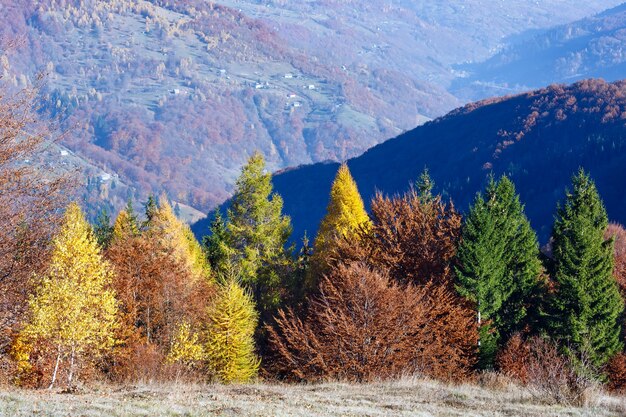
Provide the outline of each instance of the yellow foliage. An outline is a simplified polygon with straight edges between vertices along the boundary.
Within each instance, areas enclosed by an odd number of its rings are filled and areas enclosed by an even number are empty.
[[[24,336],[20,334],[14,340],[11,347],[11,355],[17,366],[18,376],[18,385],[20,382],[20,377],[28,374],[32,370],[32,366],[30,362],[30,356],[32,349],[32,345]]]
[[[114,331],[116,327],[117,304],[114,293],[109,287],[113,275],[108,262],[104,260],[91,229],[78,205],[74,203],[67,208],[61,230],[54,240],[51,262],[46,275],[29,301],[31,313],[30,320],[19,335],[26,340],[42,339],[54,346],[58,364],[69,357],[69,384],[71,377],[75,360],[88,351],[93,354],[110,349],[114,344]],[[52,380],[56,378],[56,370]]]
[[[317,236],[314,243],[314,256],[317,262],[323,262],[328,252],[332,247],[335,240],[342,237],[352,237],[358,229],[362,227],[367,228],[370,224],[370,220],[367,213],[362,199],[359,193],[356,183],[352,177],[347,164],[342,164],[337,173],[331,188],[330,199],[327,209],[327,213],[321,222]]]
[[[139,232],[136,224],[130,216],[126,210],[121,210],[118,215],[114,224],[113,229],[113,239],[123,239],[132,236],[136,236]]]
[[[258,318],[251,295],[244,290],[237,282],[231,280],[220,287],[216,302],[210,307],[205,350],[209,369],[213,371],[217,379],[225,383],[237,382],[242,383],[251,381],[257,375],[261,360],[255,355],[254,334]]]
[[[211,274],[210,266],[199,243],[193,234],[189,226],[177,218],[170,204],[168,203],[167,198],[163,197],[152,223],[151,232],[156,234],[157,238],[164,246],[173,248],[176,257],[186,265],[188,266],[192,276],[196,278],[201,277],[208,278]]]
[[[170,351],[165,361],[170,364],[177,363],[181,363],[187,366],[192,366],[193,364],[203,360],[204,356],[204,351],[202,345],[199,341],[198,334],[192,331],[190,324],[184,321],[179,327],[171,345]]]

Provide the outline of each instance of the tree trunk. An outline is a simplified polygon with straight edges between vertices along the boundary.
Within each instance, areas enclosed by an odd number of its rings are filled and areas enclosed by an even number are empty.
[[[75,352],[75,348],[73,345],[72,347],[70,359],[70,363],[68,379],[68,387],[71,387],[73,376],[74,368]]]
[[[51,383],[48,388],[50,390],[52,389],[56,380],[58,370],[61,357],[61,349],[59,345],[58,350],[57,357],[55,367],[54,369]]]

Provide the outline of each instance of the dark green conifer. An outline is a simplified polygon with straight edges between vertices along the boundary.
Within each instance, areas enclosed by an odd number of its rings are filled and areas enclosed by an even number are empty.
[[[528,321],[528,308],[534,304],[533,296],[536,292],[539,284],[538,277],[541,269],[537,239],[527,219],[512,182],[505,175],[497,183],[492,177],[484,193],[477,196],[464,223],[462,231],[462,240],[457,253],[458,266],[456,270],[459,283],[458,292],[476,303],[480,324],[480,368],[490,368],[493,364],[497,350],[513,332],[521,330]]]
[[[207,259],[211,267],[211,269],[217,273],[218,277],[226,277],[230,275],[228,270],[229,258],[231,252],[230,245],[228,241],[229,234],[226,228],[226,224],[220,212],[216,211],[214,218],[211,223],[210,228],[210,234],[203,237],[203,244]]]
[[[93,229],[97,242],[102,249],[107,248],[112,240],[114,228],[112,224],[111,218],[107,209],[103,208],[99,214],[94,225]]]
[[[420,199],[423,203],[433,201],[433,196],[434,182],[430,176],[429,172],[426,167],[416,182],[418,195]]]
[[[262,322],[266,317],[268,312],[277,307],[280,301],[280,290],[283,278],[281,273],[289,268],[291,261],[289,253],[285,246],[292,230],[290,218],[282,214],[283,200],[279,195],[272,192],[271,174],[265,171],[265,162],[263,156],[257,152],[248,161],[236,182],[236,189],[228,213],[226,227],[228,244],[232,250],[230,254],[230,261],[243,284],[251,290],[257,303]]]
[[[143,225],[144,228],[148,228],[159,209],[157,200],[154,194],[150,194],[147,200],[144,204],[144,210],[146,219]]]
[[[595,367],[599,367],[607,363],[613,355],[621,350],[619,318],[624,308],[623,301],[620,296],[617,283],[612,273],[614,265],[612,239],[605,240],[604,235],[608,222],[607,214],[594,183],[582,169],[572,178],[573,190],[566,193],[565,201],[558,209],[553,231],[553,245],[554,277],[557,289],[551,297],[550,328],[555,337],[560,340],[565,349],[575,358],[583,356]]]

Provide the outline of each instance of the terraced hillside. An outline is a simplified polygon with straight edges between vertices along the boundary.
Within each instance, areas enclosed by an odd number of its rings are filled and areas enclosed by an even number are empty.
[[[6,24],[0,26],[2,37],[23,39],[22,47],[1,58],[5,79],[18,87],[31,84],[39,71],[48,74],[42,97],[47,111],[72,132],[63,143],[74,153],[131,186],[127,195],[141,199],[150,191],[167,191],[171,198],[205,210],[226,199],[238,169],[252,151],[259,148],[267,157],[271,170],[315,161],[347,159],[386,139],[460,105],[461,101],[446,90],[453,79],[463,74],[453,72],[451,64],[486,59],[505,41],[505,37],[578,19],[618,3],[613,1],[550,0],[545,2],[425,1],[370,2],[318,1],[137,1],[30,1],[0,1],[0,12]],[[100,188],[95,194],[107,194]]]

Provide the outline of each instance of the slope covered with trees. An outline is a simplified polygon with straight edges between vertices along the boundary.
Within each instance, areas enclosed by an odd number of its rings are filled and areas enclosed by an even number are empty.
[[[489,95],[500,95],[507,92],[519,92],[553,83],[572,82],[587,78],[602,78],[608,81],[615,81],[623,78],[626,68],[626,52],[624,48],[626,40],[626,3],[596,15],[574,22],[559,26],[517,42],[512,42],[491,58],[483,62],[460,66],[467,76],[456,80],[451,90],[457,95],[475,99]]]
[[[454,201],[459,211],[466,211],[478,190],[484,188],[491,174],[499,175],[506,174],[513,180],[525,205],[526,213],[542,244],[546,242],[550,232],[554,207],[566,182],[566,176],[582,166],[592,174],[603,197],[611,220],[626,222],[622,208],[626,203],[623,191],[626,174],[626,82],[609,83],[599,80],[588,80],[569,85],[555,85],[515,96],[486,100],[468,105],[373,148],[362,155],[347,162],[365,201],[369,201],[377,190],[390,194],[402,192],[419,177],[421,171],[427,167],[436,184],[436,190]],[[323,215],[331,182],[339,164],[322,163],[279,172],[274,178],[277,191],[283,196],[285,212],[293,218],[295,240],[307,230],[310,236],[315,232]]]
[[[452,64],[487,59],[507,36],[569,22],[617,4],[618,0],[592,0],[582,3],[572,0],[498,2],[497,8],[484,1],[448,2],[433,1],[367,2],[202,1],[92,1],[23,0],[0,3],[0,13],[7,24],[0,26],[0,36],[23,39],[19,56],[1,56],[2,71],[10,83],[23,87],[35,81],[39,72],[46,73],[46,88],[42,93],[43,107],[69,130],[63,142],[73,154],[51,156],[62,165],[76,155],[98,166],[106,175],[90,182],[90,205],[109,199],[118,211],[128,195],[138,200],[166,191],[171,198],[205,211],[228,197],[240,167],[256,149],[263,153],[271,170],[326,160],[345,160],[394,135],[440,115],[462,103],[446,89],[458,73],[452,70]],[[120,182],[132,187],[120,191]]]

